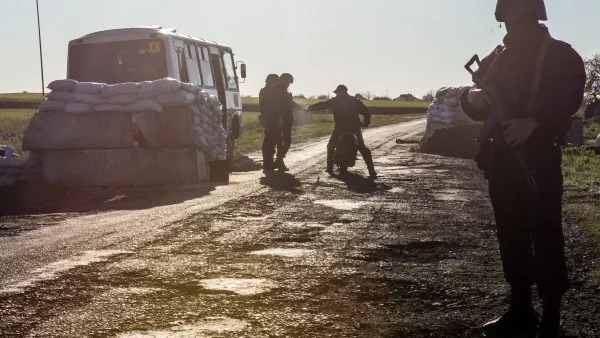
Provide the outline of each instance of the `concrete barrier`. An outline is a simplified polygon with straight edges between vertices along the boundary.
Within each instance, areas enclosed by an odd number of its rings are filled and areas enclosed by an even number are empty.
[[[43,152],[43,177],[45,182],[51,185],[80,186],[117,186],[179,184],[194,182],[207,179],[206,166],[203,152],[188,147],[188,149],[133,149],[89,150],[49,151]]]

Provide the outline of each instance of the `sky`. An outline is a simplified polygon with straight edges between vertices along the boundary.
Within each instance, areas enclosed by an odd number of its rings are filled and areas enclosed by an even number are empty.
[[[232,47],[237,61],[244,61],[248,68],[248,79],[241,86],[242,95],[256,96],[268,73],[292,72],[296,80],[290,89],[294,94],[315,95],[331,93],[339,83],[347,85],[351,93],[364,92],[395,97],[407,92],[419,96],[441,87],[469,85],[471,81],[463,66],[473,54],[485,55],[500,43],[505,32],[494,19],[495,0],[241,0],[215,1],[192,0],[39,0],[45,82],[65,78],[68,41],[89,33],[107,29],[156,25],[176,28],[180,33],[215,41]],[[0,0],[0,93],[29,91],[42,92],[35,0]],[[600,53],[600,42],[593,32],[599,29],[600,0],[546,0],[549,20],[546,24],[554,38],[568,42],[585,58]]]

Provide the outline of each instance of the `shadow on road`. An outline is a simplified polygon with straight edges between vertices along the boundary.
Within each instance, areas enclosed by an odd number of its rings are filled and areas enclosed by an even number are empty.
[[[300,188],[302,184],[295,176],[289,173],[281,173],[277,172],[277,173],[270,174],[261,178],[259,182],[263,185],[268,186],[274,190],[282,191],[286,191],[298,194],[303,192]]]
[[[367,194],[382,190],[387,190],[391,189],[391,187],[381,183],[377,183],[375,180],[353,173],[347,172],[349,173],[339,174],[333,176],[346,184],[348,189],[354,192],[359,193],[363,193]]]
[[[30,215],[54,213],[75,212],[82,213],[96,211],[131,210],[139,210],[181,203],[193,199],[199,198],[207,195],[216,188],[217,184],[199,184],[176,186],[130,187],[78,188],[49,186],[40,184],[19,185],[8,191],[4,191],[0,199],[0,215]]]

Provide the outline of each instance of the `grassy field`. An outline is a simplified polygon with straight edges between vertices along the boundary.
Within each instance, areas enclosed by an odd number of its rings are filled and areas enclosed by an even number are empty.
[[[398,101],[376,100],[367,100],[362,102],[364,102],[366,106],[371,107],[426,107],[430,106],[430,102],[420,102]],[[294,99],[295,102],[301,105],[309,105],[322,101],[324,100],[310,99]],[[253,104],[255,105],[259,103],[258,97],[242,97],[242,104]]]
[[[19,153],[21,153],[21,148],[24,131],[28,124],[31,117],[35,112],[34,110],[0,110],[0,144],[10,145],[16,148]]]
[[[0,94],[0,99],[4,99],[35,100],[41,100],[42,98],[42,94],[40,93],[2,93],[4,94]]]
[[[569,213],[573,215],[595,233],[600,235],[600,155],[591,150],[587,150],[581,147],[570,147],[563,150],[563,168],[565,183],[565,210]],[[584,132],[586,140],[591,143],[600,132],[600,118],[593,120],[584,122],[585,129]],[[600,279],[600,263],[597,264],[595,274]]]
[[[298,124],[293,127],[293,143],[301,142],[313,138],[329,135],[333,130],[334,125],[333,116],[330,114],[311,114],[303,124]],[[263,134],[263,130],[258,119],[258,113],[243,113],[244,132],[241,138],[237,142],[236,147],[243,153],[259,150],[262,146]],[[392,124],[424,117],[424,114],[407,114],[403,115],[373,115],[370,127]]]

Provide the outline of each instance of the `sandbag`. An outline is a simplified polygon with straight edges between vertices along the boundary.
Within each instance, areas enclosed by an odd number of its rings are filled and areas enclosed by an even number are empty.
[[[125,106],[121,105],[113,104],[103,104],[101,105],[97,105],[94,107],[94,111],[99,113],[106,112],[125,112],[126,110]]]
[[[458,107],[459,105],[459,97],[455,96],[455,97],[446,98],[444,104],[450,107]]]
[[[163,106],[157,102],[153,100],[140,100],[136,102],[127,106],[126,109],[127,112],[140,112],[149,111],[162,112],[163,110]]]
[[[52,91],[51,92],[47,94],[47,99],[55,101],[67,102],[71,102],[75,101],[72,92]]]
[[[93,94],[100,94],[106,84],[102,83],[88,82],[79,82],[75,84],[73,91],[74,91],[78,93]]]
[[[73,97],[76,102],[84,103],[92,105],[100,105],[105,103],[104,99],[100,98],[99,95],[95,94],[90,94],[78,92],[73,92]]]
[[[161,104],[165,107],[174,107],[179,106],[190,105],[194,103],[195,99],[194,94],[188,92],[183,90],[178,91],[173,93],[165,94],[159,96],[156,101]]]
[[[122,95],[118,95],[110,97],[106,99],[106,103],[109,104],[126,105],[124,106],[130,105],[139,100],[139,98],[137,94],[120,94]]]
[[[70,92],[74,91],[74,87],[78,82],[75,80],[67,79],[63,79],[65,80],[56,80],[51,82],[51,83],[46,87],[52,91]]]
[[[194,94],[199,93],[201,90],[202,89],[198,86],[194,84],[188,83],[182,83],[181,85],[181,89]]]
[[[77,102],[72,102],[74,103],[67,103],[65,107],[65,111],[69,113],[90,113],[94,111],[94,106],[89,104]]]
[[[158,80],[149,82],[141,82],[140,85],[139,96],[146,98],[156,98],[162,95],[172,93],[178,91],[181,87],[181,83],[177,80],[170,78],[166,78]]]
[[[99,97],[105,98],[109,98],[114,96],[123,95],[133,95],[137,96],[139,91],[140,87],[138,83],[129,82],[127,83],[122,83],[104,86],[104,87]]]
[[[65,111],[66,103],[62,101],[56,101],[48,99],[42,101],[39,107],[39,112],[60,111]]]

